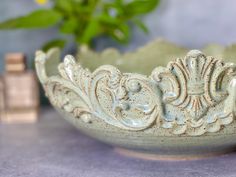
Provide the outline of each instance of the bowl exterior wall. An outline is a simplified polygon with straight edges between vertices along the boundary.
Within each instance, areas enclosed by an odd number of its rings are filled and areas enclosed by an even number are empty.
[[[51,103],[57,110],[63,114],[65,118],[83,132],[99,140],[112,145],[128,149],[156,154],[175,155],[194,155],[216,153],[227,151],[231,151],[235,146],[236,122],[236,65],[233,63],[227,63],[210,56],[206,56],[201,52],[197,50],[192,50],[183,58],[178,58],[164,67],[156,67],[150,76],[134,73],[122,73],[118,68],[108,65],[104,65],[98,68],[93,72],[83,68],[72,56],[66,56],[63,62],[58,65],[58,73],[49,77],[45,66],[47,59],[60,56],[59,54],[52,51],[46,54],[42,52],[37,53],[36,62],[36,69],[40,80]]]

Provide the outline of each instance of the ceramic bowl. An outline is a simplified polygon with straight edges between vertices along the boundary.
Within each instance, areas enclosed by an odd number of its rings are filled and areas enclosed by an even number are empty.
[[[36,68],[38,76],[52,105],[70,122],[87,135],[118,148],[119,152],[136,156],[153,158],[154,157],[178,158],[203,157],[232,151],[236,145],[236,66],[233,59],[230,61],[217,58],[224,56],[230,48],[224,49],[223,47],[211,45],[204,49],[207,53],[211,53],[218,57],[207,56],[198,50],[188,50],[159,40],[146,45],[136,51],[123,54],[114,49],[108,49],[99,53],[94,52],[86,48],[81,48],[77,59],[68,54],[60,64],[60,53],[58,49],[52,49],[47,54],[40,51],[36,53]]]

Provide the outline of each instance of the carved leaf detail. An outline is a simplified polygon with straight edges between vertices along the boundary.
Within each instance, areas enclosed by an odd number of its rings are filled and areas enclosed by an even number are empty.
[[[176,123],[178,127],[184,122],[189,122],[189,126],[194,128],[194,134],[198,135],[208,131],[210,132],[219,130],[221,124],[226,124],[231,123],[233,119],[230,115],[232,111],[228,111],[226,115],[207,115],[209,111],[209,108],[213,108],[222,103],[221,102],[225,100],[228,94],[227,87],[222,85],[228,85],[229,79],[235,74],[236,68],[235,64],[224,63],[221,61],[211,57],[207,57],[199,51],[193,50],[187,54],[187,56],[183,59],[178,59],[175,61],[169,63],[166,69],[160,68],[155,69],[152,74],[152,79],[157,83],[161,90],[162,94],[162,100],[165,104],[164,106],[169,112],[178,111],[181,118],[178,120],[170,119],[163,114],[163,120],[174,122],[174,124],[170,124],[172,128]],[[208,123],[214,123],[216,125],[208,129],[207,130]],[[220,118],[220,123],[216,123]],[[200,131],[196,132],[196,127]],[[222,120],[226,117],[225,121]],[[215,110],[217,113],[219,110]]]
[[[169,89],[163,86],[162,90],[164,93],[163,97],[163,101],[186,111],[191,118],[195,120],[199,120],[203,116],[205,115],[208,110],[208,108],[214,105],[218,102],[224,99],[224,94],[219,94],[216,92],[224,92],[217,89],[216,83],[220,81],[218,80],[220,73],[224,73],[224,75],[227,73],[228,67],[224,67],[220,61],[210,57],[206,57],[201,53],[197,51],[193,51],[189,53],[185,59],[178,59],[174,62],[170,63],[167,68],[168,71],[160,72],[160,69],[158,68],[154,71],[153,76],[154,80],[158,83],[162,82],[164,80],[169,80],[171,87]],[[221,68],[217,67],[219,63],[223,66]],[[212,80],[215,85],[212,85]],[[215,97],[220,97],[216,100]],[[167,93],[166,90],[170,90]],[[155,78],[162,78],[158,79]]]

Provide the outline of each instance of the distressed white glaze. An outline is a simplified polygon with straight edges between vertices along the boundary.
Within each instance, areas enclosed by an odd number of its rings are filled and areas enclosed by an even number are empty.
[[[45,64],[48,55],[42,52],[37,52],[36,57],[36,68],[39,78],[52,105],[73,115],[75,119],[80,117],[84,122],[93,123],[93,119],[104,121],[107,125],[130,131],[141,131],[149,129],[151,132],[158,128],[161,131],[170,130],[167,132],[176,135],[185,134],[191,136],[198,136],[203,135],[208,132],[211,133],[218,132],[235,121],[236,81],[236,65],[231,63],[226,63],[212,57],[207,57],[201,52],[197,50],[192,50],[182,59],[177,59],[171,62],[165,67],[156,67],[150,76],[133,73],[123,73],[115,67],[110,65],[102,65],[93,72],[83,68],[73,57],[69,55],[65,57],[64,62],[58,66],[58,75],[51,76],[47,76]]]

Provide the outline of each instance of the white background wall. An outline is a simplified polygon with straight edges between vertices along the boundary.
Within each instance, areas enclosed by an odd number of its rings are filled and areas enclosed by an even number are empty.
[[[150,32],[147,36],[138,30],[136,30],[130,45],[119,47],[122,50],[131,50],[140,46],[157,37],[162,37],[177,44],[190,48],[200,48],[209,43],[217,43],[225,45],[236,43],[236,0],[162,0],[162,2],[158,9],[144,19],[150,30]],[[58,36],[57,32],[53,29],[48,30],[30,31],[0,31],[0,72],[3,68],[3,57],[5,52],[14,52],[19,51],[26,52],[29,58],[33,58],[34,51],[38,49],[48,39]],[[7,18],[25,14],[38,7],[33,0],[1,0],[0,5],[0,21],[7,19]],[[109,46],[118,46],[113,41],[105,39],[97,41],[97,49],[102,49]]]

